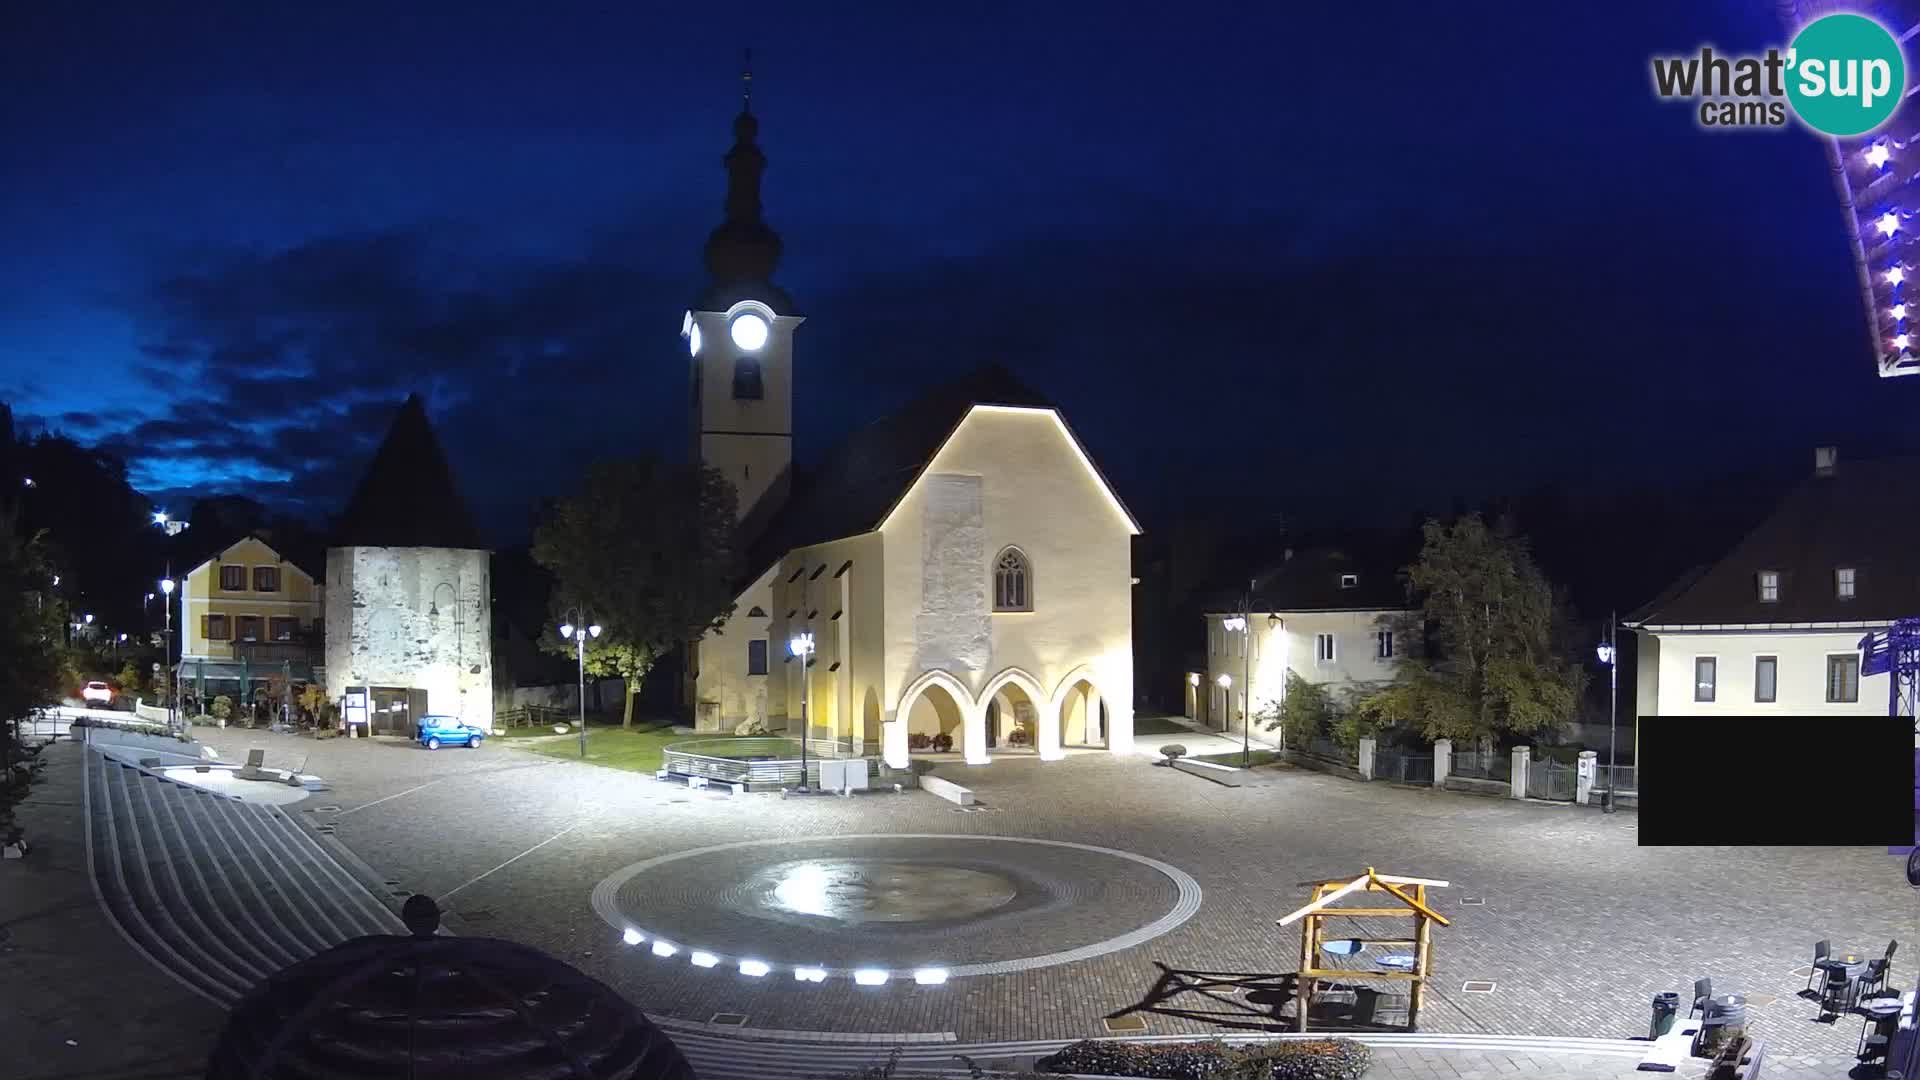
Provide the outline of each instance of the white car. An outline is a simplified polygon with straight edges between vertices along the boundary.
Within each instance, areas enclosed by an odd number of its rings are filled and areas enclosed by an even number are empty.
[[[82,693],[83,700],[90,704],[95,703],[103,705],[110,705],[113,697],[113,692],[107,683],[100,681],[93,681],[86,684]]]

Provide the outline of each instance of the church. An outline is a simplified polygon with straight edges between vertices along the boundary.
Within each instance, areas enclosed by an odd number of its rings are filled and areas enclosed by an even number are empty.
[[[899,769],[917,752],[959,752],[970,765],[1011,753],[1058,760],[1074,747],[1132,752],[1131,539],[1140,528],[1057,408],[996,365],[973,372],[856,431],[803,478],[793,469],[793,390],[806,370],[795,349],[804,316],[773,280],[782,241],[763,219],[760,191],[766,164],[749,100],[734,123],[724,218],[704,249],[709,282],[681,324],[691,363],[694,455],[727,477],[738,493],[744,575],[733,615],[689,650],[695,728],[718,733],[761,727],[800,736],[824,752],[881,756]]]

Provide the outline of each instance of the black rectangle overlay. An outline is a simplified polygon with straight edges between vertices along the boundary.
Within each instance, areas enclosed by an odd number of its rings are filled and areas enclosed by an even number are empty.
[[[1917,779],[1914,718],[1877,716],[1713,716],[1651,716],[1639,718],[1635,776],[1639,809],[1638,841],[1641,846],[1902,846],[1915,844]]]

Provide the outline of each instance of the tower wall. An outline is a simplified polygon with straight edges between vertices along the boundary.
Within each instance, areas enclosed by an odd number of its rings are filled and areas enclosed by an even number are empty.
[[[742,302],[728,311],[693,312],[693,320],[700,330],[703,347],[693,361],[696,448],[701,463],[721,471],[736,490],[738,515],[743,519],[769,496],[777,502],[785,497],[792,458],[793,387],[792,337],[801,317],[775,315],[763,305]],[[729,321],[745,310],[767,318],[771,329],[767,343],[754,353],[743,350],[731,340]],[[760,398],[735,397],[736,365],[743,357],[758,363]]]
[[[490,560],[485,550],[412,547],[350,547],[328,549],[326,577],[326,658],[328,695],[337,702],[350,685],[424,689],[429,713],[454,715],[491,732],[493,724],[493,699]]]

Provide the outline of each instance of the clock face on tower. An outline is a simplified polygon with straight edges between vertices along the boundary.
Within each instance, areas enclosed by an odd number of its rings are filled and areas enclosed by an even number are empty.
[[[730,324],[730,335],[735,345],[744,350],[757,351],[765,345],[769,336],[769,328],[765,319],[751,312],[745,312],[736,317]]]

